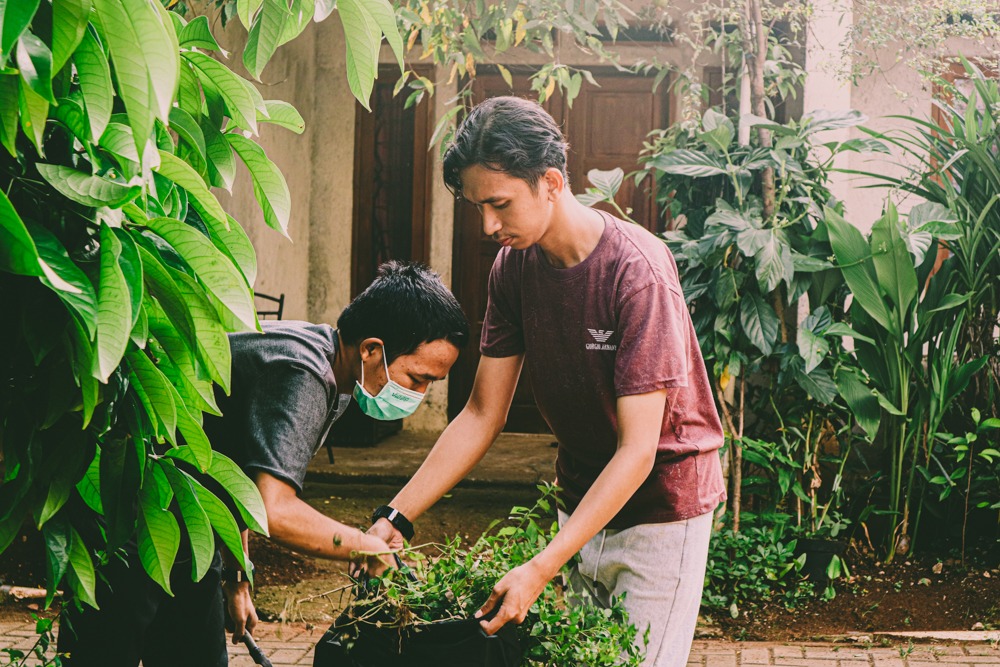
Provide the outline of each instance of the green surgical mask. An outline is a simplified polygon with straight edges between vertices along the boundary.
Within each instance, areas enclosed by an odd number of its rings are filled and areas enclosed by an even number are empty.
[[[407,389],[392,380],[389,376],[386,354],[383,346],[383,361],[386,369],[387,383],[374,397],[364,388],[364,366],[362,362],[362,377],[360,382],[356,382],[353,395],[362,411],[367,415],[375,419],[389,421],[400,419],[412,415],[423,400],[425,394]]]

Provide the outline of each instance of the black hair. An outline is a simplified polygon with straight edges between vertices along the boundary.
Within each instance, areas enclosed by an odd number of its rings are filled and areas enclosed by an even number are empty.
[[[461,173],[468,167],[478,165],[524,180],[534,193],[540,179],[549,168],[557,168],[568,182],[566,167],[568,144],[553,118],[536,102],[512,96],[489,98],[475,107],[461,124],[443,158],[445,183],[456,197],[462,195]]]
[[[337,326],[344,344],[355,345],[368,338],[378,338],[383,341],[388,364],[400,356],[411,354],[423,343],[443,339],[462,349],[469,337],[469,325],[457,300],[441,280],[440,276],[422,264],[390,261],[380,266],[375,280],[347,306],[338,319]]]

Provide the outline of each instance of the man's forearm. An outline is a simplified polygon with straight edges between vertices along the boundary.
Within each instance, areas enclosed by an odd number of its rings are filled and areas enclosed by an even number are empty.
[[[444,431],[418,470],[390,504],[413,522],[470,472],[484,456],[503,428],[503,422],[493,420],[466,407]]]
[[[268,507],[268,514],[270,537],[275,541],[295,551],[316,557],[341,560],[350,560],[355,552],[366,551],[371,541],[362,531],[341,523],[322,514],[300,499],[294,498],[281,503],[281,507]]]
[[[645,447],[619,449],[585,495],[574,512],[552,541],[536,558],[539,564],[549,577],[554,576],[562,566],[615,517],[650,474],[655,458],[655,448]]]

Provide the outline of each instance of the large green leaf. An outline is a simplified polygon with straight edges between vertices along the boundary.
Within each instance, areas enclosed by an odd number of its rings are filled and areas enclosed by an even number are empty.
[[[16,53],[17,64],[23,80],[33,91],[51,104],[56,102],[52,88],[52,80],[53,70],[52,53],[47,45],[39,38],[29,31],[24,33],[18,42]]]
[[[70,98],[59,98],[57,106],[53,109],[51,118],[63,124],[82,145],[91,144],[90,126],[81,96],[77,96]]]
[[[138,525],[138,549],[141,563],[149,576],[169,594],[173,595],[170,584],[170,573],[179,548],[180,530],[176,519],[170,511],[160,505],[157,490],[151,487],[161,483],[156,475],[148,475],[139,496],[140,518]]]
[[[257,259],[255,250],[249,238],[238,221],[228,215],[229,229],[211,226],[210,231],[213,241],[219,249],[229,256],[239,268],[245,277],[249,287],[253,288],[257,274]]]
[[[252,27],[253,21],[262,5],[263,0],[237,0],[237,13],[243,25],[248,32]]]
[[[830,241],[840,268],[857,304],[887,331],[898,337],[898,330],[880,291],[877,283],[871,249],[859,231],[828,206],[825,210],[825,218],[829,231]]]
[[[220,252],[206,236],[188,224],[168,218],[158,218],[149,221],[149,227],[173,246],[210,292],[230,312],[249,329],[257,329],[257,322],[252,297],[240,272],[230,259]]]
[[[189,539],[192,556],[192,579],[199,582],[207,572],[214,557],[215,542],[211,524],[207,515],[201,505],[191,483],[186,476],[166,461],[158,461],[173,489]]]
[[[107,383],[109,377],[119,365],[126,349],[133,323],[132,309],[129,288],[119,263],[119,257],[121,253],[121,243],[108,225],[102,223],[100,235],[100,282],[98,292],[97,338],[98,370],[97,376],[103,383]]]
[[[0,269],[21,275],[34,276],[42,275],[42,269],[38,252],[34,242],[23,222],[4,192],[0,189]]]
[[[666,173],[697,178],[726,174],[726,168],[724,163],[716,157],[704,152],[686,149],[680,149],[667,153],[658,155],[650,162],[651,166]]]
[[[768,294],[776,289],[782,280],[790,285],[794,272],[794,267],[790,248],[781,233],[777,230],[770,230],[762,245],[755,255],[757,280]]]
[[[199,83],[198,78],[191,64],[185,60],[182,60],[180,69],[179,84],[177,100],[179,108],[183,109],[196,118],[200,117],[202,113],[202,98],[201,87]]]
[[[129,290],[130,304],[130,328],[134,327],[139,320],[144,292],[143,287],[143,276],[141,260],[137,247],[129,232],[118,227],[114,232],[121,244],[121,254],[119,258],[120,266]]]
[[[364,0],[340,0],[337,5],[344,32],[346,45],[346,64],[349,87],[355,97],[367,110],[371,110],[369,102],[376,76],[381,38],[381,31],[375,18],[370,12]]]
[[[146,307],[144,312],[148,312],[148,324],[150,333],[160,345],[170,362],[177,369],[175,374],[165,368],[161,368],[184,398],[185,405],[193,409],[198,409],[220,415],[214,396],[213,385],[207,373],[203,371],[196,357],[197,346],[192,350],[188,343],[178,331],[157,302],[151,299],[146,301]]]
[[[396,58],[401,74],[403,70],[404,46],[397,25],[394,7],[386,0],[360,0],[360,2],[374,19],[376,24],[390,46]],[[381,35],[377,35],[375,39],[381,40]],[[474,40],[474,44],[478,44],[478,40]]]
[[[192,485],[199,500],[214,529],[233,556],[247,574],[252,584],[252,573],[249,561],[243,549],[241,533],[232,514],[223,502],[194,479],[185,473]]]
[[[0,65],[5,63],[22,34],[29,26],[40,4],[40,0],[0,0]]]
[[[152,412],[149,416],[154,425],[161,424],[163,428],[163,433],[172,443],[176,443],[177,413],[178,409],[175,403],[171,385],[167,379],[143,351],[136,349],[130,349],[126,356],[132,371],[132,377],[133,386],[148,402],[148,406],[152,408]]]
[[[88,115],[92,137],[97,138],[102,137],[112,114],[113,98],[113,89],[110,68],[107,58],[92,31],[88,29],[84,34],[73,56],[73,61],[78,73],[81,90]]]
[[[797,335],[797,345],[799,353],[805,363],[804,372],[807,374],[817,367],[825,358],[830,349],[830,344],[827,340],[808,329],[804,328],[799,328]]]
[[[284,28],[279,40],[279,46],[288,42],[300,35],[314,18],[316,7],[316,0],[292,0],[289,7],[290,17],[285,23]]]
[[[286,0],[264,0],[261,10],[254,21],[248,35],[248,39],[243,56],[243,62],[249,73],[258,81],[261,72],[276,50],[285,28],[285,24],[292,19]]]
[[[881,415],[879,402],[871,390],[863,383],[854,370],[841,367],[836,373],[835,380],[839,394],[843,397],[858,423],[864,430],[869,441],[873,441],[878,431]]]
[[[284,178],[277,166],[269,159],[258,144],[238,134],[228,134],[224,136],[246,165],[253,180],[255,197],[262,209],[266,223],[271,227],[279,231],[287,237],[287,228],[291,210],[291,196]]]
[[[224,488],[231,497],[248,528],[262,534],[267,535],[267,518],[264,503],[256,486],[246,475],[234,461],[215,451],[208,474]],[[196,465],[191,452],[185,451],[185,447],[169,451],[168,456],[183,460],[192,465]]]
[[[160,165],[157,170],[159,174],[169,179],[186,190],[193,200],[192,204],[203,218],[209,218],[224,226],[228,225],[225,211],[214,194],[212,194],[202,177],[188,164],[179,158],[165,151],[160,151]]]
[[[74,593],[79,601],[96,609],[100,608],[96,600],[96,575],[93,563],[88,549],[80,536],[75,529],[70,528],[71,538],[70,537],[69,560],[70,567],[67,573]]]
[[[27,223],[27,228],[37,248],[41,262],[55,274],[55,278],[50,278],[47,271],[41,278],[41,282],[54,291],[61,300],[65,303],[84,329],[88,338],[92,340],[97,330],[97,292],[87,276],[70,258],[66,249],[54,235],[46,228],[33,223]]]
[[[231,366],[231,352],[226,331],[217,311],[209,301],[203,289],[189,276],[183,272],[170,270],[177,288],[184,298],[197,333],[197,347],[199,359],[211,376],[223,389],[228,394],[230,390]]]
[[[286,102],[278,100],[265,100],[264,104],[267,110],[267,115],[262,114],[258,114],[257,118],[258,122],[265,122],[275,124],[300,134],[304,131],[304,121],[300,114],[292,105]]]
[[[900,331],[905,330],[907,312],[917,296],[918,286],[915,268],[906,245],[899,233],[897,212],[894,206],[890,203],[887,213],[875,223],[872,230],[871,243],[874,265],[878,281],[883,293],[887,295],[896,307],[897,325]]]
[[[212,85],[222,98],[230,116],[236,125],[243,129],[257,133],[256,116],[256,109],[253,97],[247,87],[247,82],[233,72],[227,67],[205,54],[193,51],[182,53],[183,57],[194,66],[196,73],[203,83],[207,82]]]
[[[42,530],[43,537],[45,544],[47,573],[48,577],[48,590],[46,598],[46,606],[50,605],[58,587],[70,564],[70,545],[72,537],[69,524],[65,519],[57,519],[47,523]]]
[[[795,377],[800,386],[806,390],[811,397],[824,404],[829,404],[836,398],[837,392],[837,387],[828,373],[823,369],[818,368],[809,373],[806,373],[800,370],[796,371]]]
[[[777,339],[779,330],[779,320],[773,309],[759,293],[749,291],[742,299],[740,314],[740,321],[745,334],[753,345],[761,351],[765,356],[771,354],[774,344]]]
[[[208,162],[208,173],[212,186],[224,188],[231,193],[236,171],[236,160],[232,149],[223,135],[210,119],[203,118],[201,124],[206,143]]]
[[[91,0],[53,0],[52,6],[53,18],[52,47],[53,73],[58,72],[65,64],[82,40],[86,31],[92,4]]]
[[[44,156],[44,132],[49,109],[49,102],[26,85],[22,77],[21,84],[18,88],[18,104],[22,129],[32,142],[39,156]]]
[[[38,163],[37,167],[39,172],[48,183],[69,199],[85,206],[97,207],[102,206],[117,208],[134,199],[142,191],[138,185],[131,186],[97,176],[89,175],[67,166]]]
[[[181,29],[178,35],[178,41],[181,47],[190,48],[198,48],[208,50],[220,51],[224,56],[229,56],[220,46],[212,34],[207,16],[198,16],[193,19]]]
[[[123,172],[128,168],[134,165],[138,165],[139,160],[131,128],[121,123],[112,122],[107,124],[105,131],[100,140],[101,147],[115,156]]]
[[[206,146],[204,134],[197,122],[188,112],[178,107],[173,107],[170,112],[170,128],[176,132],[180,138],[184,140],[191,148],[195,149],[202,161],[206,161]]]
[[[18,123],[19,111],[18,92],[20,77],[16,74],[0,74],[0,141],[12,157],[17,157],[16,141],[18,133]]]

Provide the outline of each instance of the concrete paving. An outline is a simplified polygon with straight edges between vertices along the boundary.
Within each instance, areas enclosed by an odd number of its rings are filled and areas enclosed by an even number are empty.
[[[928,644],[907,642],[886,646],[874,646],[833,643],[802,643],[788,644],[716,641],[695,641],[688,665],[705,667],[772,666],[799,667],[982,667],[987,665],[1000,666],[1000,650],[996,642],[982,641],[948,642]],[[275,667],[309,666],[313,664],[313,647],[322,635],[324,628],[303,624],[261,623],[255,633],[257,643]],[[0,623],[0,649],[9,648],[29,649],[35,641],[34,625],[29,623]],[[230,647],[230,666],[235,667],[252,667],[253,663],[243,644]]]

